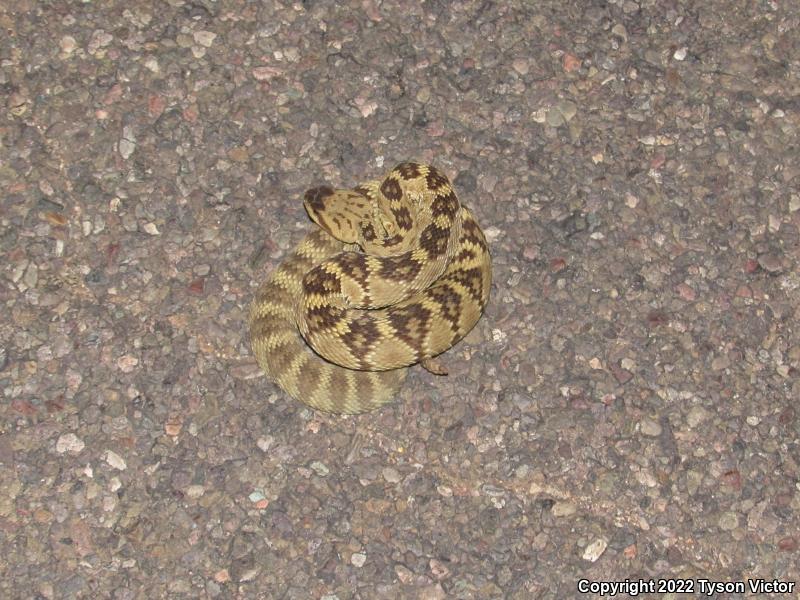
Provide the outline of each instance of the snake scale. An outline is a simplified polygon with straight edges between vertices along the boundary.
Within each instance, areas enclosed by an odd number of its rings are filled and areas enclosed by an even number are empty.
[[[303,198],[306,211],[319,228],[311,231],[260,287],[251,305],[249,323],[252,350],[261,369],[289,395],[312,408],[328,412],[352,414],[374,409],[390,401],[405,379],[406,367],[438,355],[454,345],[477,323],[488,301],[491,283],[491,260],[486,240],[471,211],[460,203],[447,177],[433,166],[408,162],[397,165],[381,180],[368,181],[348,190],[323,186],[308,190]]]

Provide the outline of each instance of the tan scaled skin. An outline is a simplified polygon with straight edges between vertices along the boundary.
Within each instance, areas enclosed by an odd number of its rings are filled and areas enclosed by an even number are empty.
[[[382,181],[369,181],[351,190],[313,189],[306,193],[305,204],[311,218],[322,228],[308,235],[259,290],[251,307],[251,343],[262,370],[290,395],[316,409],[340,413],[355,413],[373,409],[391,400],[405,377],[405,367],[438,355],[460,340],[477,323],[488,300],[491,283],[491,261],[484,235],[469,209],[460,205],[447,178],[430,166],[404,162],[393,169]],[[350,251],[356,243],[364,252]]]

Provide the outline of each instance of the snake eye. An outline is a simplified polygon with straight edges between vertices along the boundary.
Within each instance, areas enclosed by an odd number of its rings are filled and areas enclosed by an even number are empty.
[[[376,234],[373,225],[369,223],[362,223],[360,226],[363,239],[367,241],[371,241],[376,239]]]

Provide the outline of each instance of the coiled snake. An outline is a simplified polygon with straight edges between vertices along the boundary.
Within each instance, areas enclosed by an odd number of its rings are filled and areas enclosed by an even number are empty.
[[[320,229],[310,232],[258,290],[250,310],[250,335],[253,352],[262,370],[289,395],[317,410],[351,414],[374,409],[390,401],[403,381],[408,366],[436,356],[454,345],[477,323],[487,303],[491,284],[491,262],[486,240],[471,211],[460,204],[448,179],[433,166],[408,162],[395,166],[383,180],[365,182],[348,191],[317,187],[305,192],[304,208]]]

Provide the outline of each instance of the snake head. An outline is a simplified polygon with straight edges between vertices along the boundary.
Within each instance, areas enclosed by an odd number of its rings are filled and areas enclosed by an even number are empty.
[[[362,230],[362,225],[370,220],[372,210],[369,200],[363,195],[353,190],[336,190],[327,186],[321,186],[307,190],[304,196],[304,206],[311,219],[333,237],[345,243],[351,244],[358,243]]]

